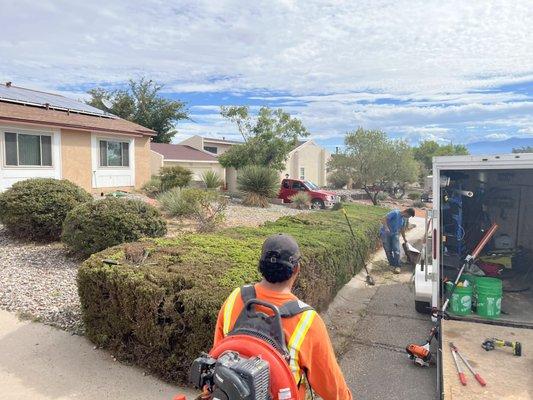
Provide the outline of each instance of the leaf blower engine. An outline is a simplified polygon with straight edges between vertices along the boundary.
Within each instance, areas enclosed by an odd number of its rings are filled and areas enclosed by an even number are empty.
[[[204,391],[197,399],[228,400],[299,400],[297,386],[289,365],[290,358],[280,319],[294,316],[312,308],[299,301],[292,301],[278,307],[255,298],[255,289],[251,286],[244,286],[241,291],[244,307],[228,335],[215,346],[209,354],[204,354],[193,362],[189,375],[189,381],[195,387]],[[270,313],[261,312],[269,309]]]

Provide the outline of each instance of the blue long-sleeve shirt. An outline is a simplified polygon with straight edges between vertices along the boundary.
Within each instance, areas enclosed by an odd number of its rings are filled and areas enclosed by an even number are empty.
[[[400,210],[393,210],[386,215],[386,221],[390,231],[390,235],[397,235],[404,226],[406,225],[407,219],[402,216]],[[386,227],[382,224],[381,230],[381,234],[385,233]]]

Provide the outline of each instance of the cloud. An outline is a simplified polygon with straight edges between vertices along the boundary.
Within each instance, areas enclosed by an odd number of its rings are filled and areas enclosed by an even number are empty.
[[[346,1],[290,1],[185,0],[168,2],[157,0],[134,1],[130,0],[80,2],[43,0],[38,2],[20,0],[16,2],[2,2],[2,12],[10,18],[3,22],[0,43],[0,78],[23,86],[63,91],[79,99],[87,88],[99,85],[121,86],[131,78],[146,76],[165,84],[165,94],[237,94],[253,102],[281,106],[302,119],[317,139],[340,139],[346,131],[360,126],[381,128],[395,136],[416,140],[426,137],[469,141],[496,133],[524,135],[533,133],[532,93],[533,71],[533,9],[529,0],[483,2],[406,0]],[[179,130],[184,133],[235,134],[235,130],[217,115],[220,101],[202,105],[211,109],[191,108],[194,122],[180,123]]]

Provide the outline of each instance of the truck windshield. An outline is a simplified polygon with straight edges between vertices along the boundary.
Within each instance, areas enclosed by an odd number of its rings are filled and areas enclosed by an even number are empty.
[[[306,181],[304,182],[307,188],[311,190],[318,190],[319,188],[319,187],[310,181]]]

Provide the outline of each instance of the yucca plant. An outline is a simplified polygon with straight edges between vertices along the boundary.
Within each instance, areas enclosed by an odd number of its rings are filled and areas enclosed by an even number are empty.
[[[237,181],[239,190],[246,194],[242,204],[246,205],[265,208],[269,206],[269,199],[277,196],[279,190],[280,182],[278,173],[274,170],[261,166],[252,165],[243,168],[239,173]]]
[[[298,209],[309,209],[311,204],[311,199],[308,193],[303,191],[297,193],[289,198],[294,206]]]
[[[217,189],[221,187],[223,183],[223,181],[220,177],[216,172],[212,170],[208,170],[202,174],[202,180],[205,184],[207,189]]]

